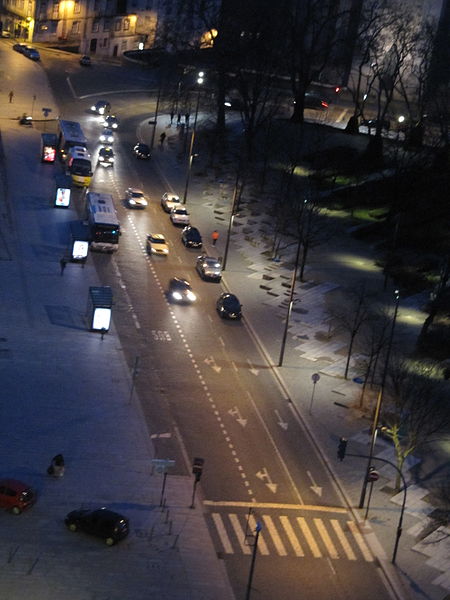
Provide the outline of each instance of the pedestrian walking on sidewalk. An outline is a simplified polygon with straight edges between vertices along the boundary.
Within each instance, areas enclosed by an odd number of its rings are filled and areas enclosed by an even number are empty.
[[[172,126],[173,121],[174,117],[174,113],[175,115],[173,108],[170,113],[170,126]]]
[[[216,230],[214,230],[211,235],[212,239],[212,243],[214,247],[215,246],[217,241],[219,237],[219,232]]]
[[[162,132],[160,136],[160,143],[161,147],[162,147],[166,138],[166,133],[164,132]]]
[[[8,95],[9,97],[9,103],[12,103],[14,95],[14,91],[12,90],[11,90]]]
[[[57,454],[52,460],[50,465],[47,469],[47,473],[57,478],[63,477],[65,470],[65,464],[64,459],[62,454]]]
[[[66,267],[67,261],[65,257],[62,257],[60,260],[60,270],[61,268],[60,275],[62,276]]]

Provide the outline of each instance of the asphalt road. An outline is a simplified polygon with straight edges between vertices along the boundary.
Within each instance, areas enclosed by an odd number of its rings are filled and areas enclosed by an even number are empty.
[[[69,64],[56,54],[42,56],[64,118],[80,120],[95,153],[95,140],[101,128],[88,108],[93,100],[106,97],[121,120],[114,147],[117,159],[114,169],[96,168],[91,189],[113,193],[123,228],[119,251],[116,256],[96,255],[92,257],[103,284],[113,286],[115,300],[114,318],[131,371],[136,366],[135,389],[129,401],[141,403],[159,456],[176,460],[176,473],[188,474],[193,456],[206,458],[201,484],[204,509],[216,547],[225,560],[238,599],[245,591],[256,523],[261,522],[253,595],[259,599],[324,598],[386,598],[387,594],[376,565],[307,433],[288,403],[244,322],[223,322],[213,308],[223,286],[202,281],[194,270],[195,251],[185,249],[180,240],[180,228],[173,227],[158,202],[167,185],[165,176],[180,194],[182,163],[176,172],[163,175],[151,162],[135,161],[129,150],[139,137],[147,142],[152,130],[145,123],[155,104],[146,90],[155,86],[149,73],[138,69],[98,64],[91,70],[80,68],[75,58]],[[173,306],[166,298],[167,283],[174,274],[189,278],[199,298],[193,306]],[[145,238],[150,231],[165,233],[171,249],[168,259],[148,258],[145,249]],[[152,200],[146,211],[131,211],[123,205],[123,191],[130,185],[142,187]],[[208,238],[207,210],[195,205],[191,219]],[[83,211],[83,194],[77,192],[75,200],[81,218]],[[304,540],[301,545],[293,530],[301,530]]]

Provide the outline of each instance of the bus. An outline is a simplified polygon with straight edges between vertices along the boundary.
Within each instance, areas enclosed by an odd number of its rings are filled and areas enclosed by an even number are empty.
[[[75,186],[82,187],[88,187],[92,178],[92,167],[91,158],[85,147],[77,146],[73,146],[69,149],[66,161],[67,174],[71,176],[72,181]]]
[[[87,216],[90,232],[90,246],[92,250],[111,253],[117,251],[118,247],[120,232],[120,225],[112,196],[105,193],[99,193],[88,191],[86,195]]]
[[[77,122],[64,120],[60,119],[58,131],[58,146],[60,159],[66,163],[73,153],[75,148],[79,149],[84,149],[87,155],[87,140],[82,130],[81,125]],[[89,186],[92,176],[92,167],[90,157],[82,157],[67,169],[72,178],[74,185],[79,186]]]

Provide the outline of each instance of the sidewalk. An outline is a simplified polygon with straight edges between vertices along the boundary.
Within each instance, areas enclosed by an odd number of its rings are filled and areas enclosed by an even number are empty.
[[[85,267],[69,263],[61,276],[59,260],[66,253],[70,221],[78,218],[75,208],[55,209],[53,205],[55,167],[39,163],[40,126],[21,127],[15,117],[31,110],[30,97],[36,94],[35,107],[51,107],[54,115],[58,112],[41,67],[30,62],[23,71],[17,68],[18,60],[28,60],[2,45],[0,50],[5,72],[14,73],[14,80],[2,80],[2,92],[13,85],[14,95],[11,105],[6,94],[0,100],[1,157],[0,226],[1,289],[0,348],[3,401],[1,411],[3,438],[0,472],[3,477],[12,477],[25,481],[37,490],[38,500],[34,508],[17,517],[1,512],[2,528],[0,597],[18,600],[80,600],[97,598],[145,600],[151,596],[177,600],[232,600],[233,596],[222,561],[217,558],[204,520],[199,496],[196,510],[191,510],[192,477],[168,476],[164,506],[160,506],[163,476],[152,469],[153,448],[138,403],[130,400],[130,376],[114,325],[104,337],[88,331],[85,315],[89,286],[99,284],[94,266],[89,259]],[[128,538],[113,548],[66,530],[63,520],[68,511],[105,505],[129,517],[131,530]],[[45,475],[50,458],[59,452],[64,454],[67,474],[58,482]]]
[[[370,441],[368,415],[358,408],[361,385],[352,380],[363,375],[361,364],[363,356],[353,356],[348,381],[343,378],[348,342],[345,337],[330,331],[329,305],[342,301],[339,295],[342,289],[355,285],[364,279],[368,288],[377,294],[377,302],[393,308],[393,288],[383,293],[383,275],[374,262],[371,248],[342,231],[339,238],[310,251],[304,283],[297,282],[296,293],[299,300],[292,312],[282,368],[272,368],[288,399],[292,402],[341,489],[352,507],[358,506],[366,460],[348,458],[341,464],[336,457],[338,441],[341,435],[349,440],[347,452],[367,455]],[[406,508],[395,568],[390,565],[400,513],[403,493],[393,495],[395,471],[387,465],[374,462],[381,477],[374,487],[368,519],[364,524],[364,511],[354,510],[368,539],[377,539],[374,549],[387,575],[395,581],[399,574],[404,582],[398,593],[419,599],[442,600],[450,591],[450,528],[428,531],[432,522],[429,517],[435,509],[429,491],[416,485],[411,469],[416,468],[422,459],[411,455],[405,465],[404,474],[408,484]],[[252,201],[245,197],[239,213],[234,219],[229,255],[223,281],[227,288],[238,296],[244,307],[245,321],[270,365],[278,365],[296,245],[284,252],[279,263],[271,260],[270,219],[259,197]],[[219,256],[224,253],[235,177],[233,172],[218,181],[211,175],[205,176],[205,161],[200,158],[193,163],[187,205],[195,223],[203,234],[207,251]],[[186,157],[180,157],[180,129],[169,125],[169,117],[162,115],[158,121],[159,131],[166,131],[166,145],[163,150],[155,148],[154,157],[163,179],[171,182],[167,190],[183,195],[186,173]],[[395,334],[395,344],[401,345],[416,338],[426,316],[420,311],[424,296],[401,299]],[[393,446],[379,437],[375,455],[396,463]],[[221,234],[214,249],[208,234],[216,228]],[[448,458],[443,447],[435,465],[444,465]],[[315,386],[312,381],[313,373],[321,377]]]

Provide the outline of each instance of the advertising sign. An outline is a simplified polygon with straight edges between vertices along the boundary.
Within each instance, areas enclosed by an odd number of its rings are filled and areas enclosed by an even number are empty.
[[[55,207],[62,207],[66,208],[69,207],[70,201],[71,189],[69,188],[57,188],[55,200]]]

